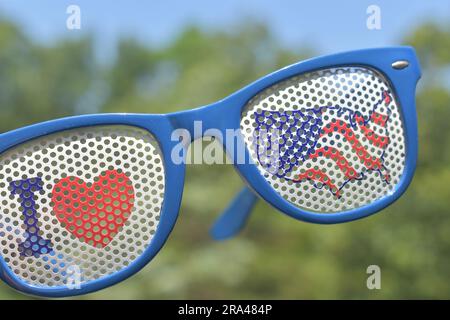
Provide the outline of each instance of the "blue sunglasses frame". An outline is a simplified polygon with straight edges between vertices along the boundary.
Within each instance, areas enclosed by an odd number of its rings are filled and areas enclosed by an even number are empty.
[[[252,163],[238,164],[237,154],[232,150],[226,150],[239,172],[248,186],[243,189],[215,224],[211,231],[212,236],[217,239],[227,238],[240,230],[246,221],[258,195],[279,210],[296,219],[308,222],[326,224],[347,222],[374,214],[399,198],[411,182],[417,162],[417,124],[415,108],[415,88],[421,73],[417,58],[412,47],[391,47],[353,51],[314,58],[288,66],[264,77],[222,100],[203,107],[175,113],[155,115],[143,114],[108,114],[86,115],[71,117],[49,121],[14,130],[0,135],[0,153],[20,144],[39,137],[65,130],[98,125],[127,125],[139,127],[149,131],[159,142],[165,165],[165,197],[162,206],[159,225],[151,242],[143,254],[127,267],[113,274],[82,284],[80,288],[72,289],[63,286],[47,288],[32,286],[17,277],[7,265],[1,256],[0,261],[0,277],[12,287],[28,294],[52,297],[70,296],[84,294],[108,287],[129,277],[141,269],[159,252],[174,226],[178,216],[183,190],[185,171],[185,164],[174,164],[170,159],[172,150],[180,141],[171,141],[171,133],[176,129],[186,129],[190,132],[192,141],[205,135],[194,130],[194,121],[202,121],[204,131],[214,128],[224,133],[226,129],[240,129],[241,113],[247,102],[261,91],[281,81],[296,75],[321,69],[341,66],[356,65],[372,68],[384,75],[391,85],[399,104],[404,122],[406,149],[406,160],[405,169],[400,181],[392,193],[363,207],[337,213],[321,214],[307,211],[295,206],[287,201],[275,191]],[[246,158],[250,158],[242,137],[237,137],[237,148],[245,147]],[[399,61],[408,61],[407,67],[399,69],[392,65]],[[226,149],[224,141],[218,141],[223,144]]]

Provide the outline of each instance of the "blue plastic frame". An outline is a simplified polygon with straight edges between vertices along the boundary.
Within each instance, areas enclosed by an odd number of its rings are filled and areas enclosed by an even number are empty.
[[[415,108],[415,88],[420,75],[419,65],[413,49],[409,47],[390,47],[355,51],[320,57],[293,64],[264,77],[222,100],[200,108],[174,113],[162,115],[134,114],[106,114],[77,116],[49,121],[14,130],[0,135],[0,153],[26,141],[49,134],[65,130],[88,126],[117,124],[136,126],[149,131],[156,137],[162,150],[165,166],[165,197],[162,208],[160,222],[152,241],[143,254],[127,267],[113,274],[81,285],[81,289],[70,289],[63,287],[42,288],[30,285],[18,278],[9,268],[4,260],[0,257],[0,277],[11,286],[23,292],[34,295],[57,297],[84,294],[107,287],[125,279],[140,270],[156,255],[167,239],[177,219],[183,190],[185,170],[185,164],[174,164],[170,159],[171,150],[179,141],[171,141],[171,134],[174,129],[183,128],[189,130],[192,140],[201,137],[203,133],[194,132],[194,121],[202,121],[204,131],[213,128],[220,130],[225,134],[225,129],[239,129],[241,114],[243,108],[252,97],[269,86],[295,75],[325,68],[349,65],[360,65],[374,69],[381,73],[390,81],[401,110],[401,114],[404,120],[406,141],[406,166],[400,181],[393,192],[369,205],[352,210],[327,215],[307,211],[292,205],[276,193],[260,173],[254,164],[235,164],[237,170],[252,189],[257,194],[279,210],[299,220],[316,223],[339,223],[358,219],[375,213],[393,202],[405,191],[413,176],[417,159],[417,124]],[[408,60],[409,66],[401,70],[393,69],[392,63],[399,60]],[[238,138],[238,149],[245,145],[243,138]],[[231,150],[227,150],[236,163],[237,155]],[[247,150],[246,158],[250,158]]]

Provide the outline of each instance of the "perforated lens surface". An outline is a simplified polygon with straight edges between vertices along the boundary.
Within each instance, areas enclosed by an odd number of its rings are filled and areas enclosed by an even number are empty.
[[[94,126],[57,133],[39,138],[8,150],[0,156],[0,193],[2,208],[0,215],[0,236],[2,257],[13,272],[24,281],[35,286],[46,287],[69,285],[73,286],[109,275],[126,267],[142,254],[151,241],[158,226],[164,195],[164,166],[161,152],[153,136],[146,131],[130,126]]]
[[[290,78],[263,91],[252,99],[243,110],[241,121],[241,129],[252,158],[260,171],[277,193],[293,204],[306,210],[321,213],[337,212],[357,208],[371,203],[390,193],[399,182],[405,166],[405,142],[403,125],[398,104],[388,83],[381,74],[367,68],[350,66],[316,71]]]

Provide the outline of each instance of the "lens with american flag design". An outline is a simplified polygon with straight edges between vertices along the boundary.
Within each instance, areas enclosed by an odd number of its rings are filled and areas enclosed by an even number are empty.
[[[332,213],[353,209],[367,205],[393,192],[394,188],[399,182],[405,167],[405,139],[402,119],[395,95],[387,80],[375,70],[359,66],[346,66],[319,70],[296,76],[283,81],[264,90],[249,101],[243,111],[241,121],[241,130],[252,158],[261,173],[279,195],[299,208],[318,213]]]

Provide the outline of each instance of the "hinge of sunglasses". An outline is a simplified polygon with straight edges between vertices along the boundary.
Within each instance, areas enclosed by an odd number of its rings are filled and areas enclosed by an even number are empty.
[[[396,61],[391,64],[392,68],[399,70],[403,69],[409,66],[409,62],[406,60],[399,60],[397,61]]]
[[[250,214],[258,198],[254,192],[249,188],[246,185],[235,197],[229,206],[227,207],[216,221],[210,230],[210,235],[217,240],[225,240],[237,234],[241,230],[242,230],[248,220]]]

